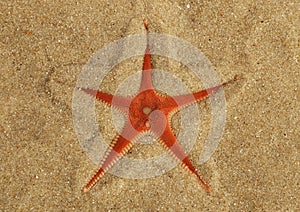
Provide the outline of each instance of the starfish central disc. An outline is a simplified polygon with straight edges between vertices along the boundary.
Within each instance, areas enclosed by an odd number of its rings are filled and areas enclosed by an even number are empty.
[[[135,97],[132,101],[129,108],[129,119],[134,129],[138,131],[148,130],[151,126],[150,120],[149,118],[151,114],[152,113],[159,108],[159,98],[154,94],[156,93],[152,90],[148,90],[141,92],[137,95]]]

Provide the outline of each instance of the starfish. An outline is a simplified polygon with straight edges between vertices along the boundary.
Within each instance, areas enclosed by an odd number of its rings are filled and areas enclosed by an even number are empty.
[[[188,156],[184,151],[183,147],[179,144],[172,130],[171,121],[171,116],[182,108],[194,103],[205,99],[216,92],[221,88],[238,79],[236,76],[231,80],[211,88],[188,94],[173,96],[159,94],[154,88],[152,83],[151,72],[152,68],[151,61],[151,57],[149,45],[149,33],[147,20],[144,18],[144,26],[147,33],[147,42],[142,69],[142,77],[140,87],[138,93],[133,97],[129,97],[115,96],[98,90],[94,90],[87,88],[78,88],[100,101],[109,105],[117,108],[126,115],[125,125],[120,133],[116,135],[115,139],[111,142],[109,147],[106,151],[105,156],[102,160],[99,167],[94,174],[83,188],[84,193],[89,191],[108,170],[112,166],[126,154],[143,133],[150,133],[155,136],[162,145],[180,162],[183,167],[195,177],[199,183],[207,192],[211,192],[211,187],[196,170],[192,164]]]

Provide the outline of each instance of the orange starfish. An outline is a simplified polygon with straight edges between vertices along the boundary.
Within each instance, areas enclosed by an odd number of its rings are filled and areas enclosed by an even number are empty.
[[[229,81],[217,86],[190,94],[175,96],[170,96],[159,94],[156,92],[152,84],[151,73],[152,68],[151,63],[151,58],[149,46],[148,31],[148,24],[146,20],[144,20],[144,25],[147,32],[147,43],[142,70],[142,78],[139,90],[135,97],[128,97],[114,96],[110,94],[99,91],[86,88],[79,88],[84,92],[109,105],[117,108],[124,112],[126,117],[125,125],[120,134],[115,138],[106,151],[105,156],[96,172],[91,178],[88,183],[84,186],[83,191],[85,192],[89,191],[106,172],[118,160],[128,152],[133,145],[135,141],[139,139],[139,135],[144,132],[150,132],[157,137],[160,143],[181,162],[182,166],[185,168],[196,177],[200,185],[208,192],[211,190],[211,187],[196,170],[188,157],[174,135],[170,124],[171,116],[181,108],[206,98],[231,82],[235,81],[237,77]]]

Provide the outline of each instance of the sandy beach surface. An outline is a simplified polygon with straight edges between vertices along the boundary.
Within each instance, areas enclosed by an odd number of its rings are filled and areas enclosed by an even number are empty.
[[[300,211],[300,163],[299,68],[299,32],[300,26],[298,1],[265,1],[205,1],[115,1],[55,1],[11,1],[5,0],[0,2],[0,115],[1,119],[0,126],[0,211],[19,210],[26,211],[30,210],[121,211]],[[196,168],[212,186],[212,192],[208,194],[199,186],[194,177],[179,166],[160,176],[147,179],[126,179],[107,173],[89,193],[83,193],[82,188],[96,168],[79,143],[73,126],[72,99],[75,86],[83,67],[94,53],[113,41],[135,34],[145,34],[143,18],[148,19],[150,32],[173,35],[198,48],[211,61],[220,80],[224,82],[238,74],[239,80],[224,89],[226,98],[226,125],[217,150],[207,162],[199,165],[198,157],[210,129],[211,111],[207,101],[198,104],[201,125],[198,130],[197,141],[189,155]],[[121,82],[141,68],[143,60],[142,56],[124,61],[108,73],[100,87],[104,91],[114,93]],[[157,56],[152,58],[154,68],[168,71],[178,77],[193,91],[201,89],[201,83],[188,74],[189,70],[184,68],[178,63]],[[111,109],[97,102],[99,129],[108,143],[114,138]],[[132,150],[132,157],[142,157],[155,149],[144,145]],[[172,122],[176,126],[176,116]]]

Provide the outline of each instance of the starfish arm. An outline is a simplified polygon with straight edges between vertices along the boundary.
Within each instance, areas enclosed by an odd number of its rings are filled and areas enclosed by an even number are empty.
[[[167,126],[165,130],[161,136],[160,137],[160,141],[166,149],[168,149],[173,156],[177,159],[181,161],[181,165],[194,175],[197,179],[199,183],[207,192],[211,192],[211,188],[210,186],[202,177],[196,170],[190,161],[188,156],[185,153],[181,145],[178,143],[176,138],[172,132],[169,126]]]
[[[151,57],[149,45],[149,37],[148,24],[146,19],[144,19],[144,26],[146,30],[147,34],[147,43],[145,52],[144,56],[144,60],[142,70],[142,78],[139,92],[150,89],[154,89],[152,83],[151,71],[152,69],[151,61]]]
[[[107,170],[115,164],[120,158],[126,154],[133,145],[133,144],[132,140],[136,137],[138,133],[132,128],[130,124],[126,124],[121,134],[116,136],[115,140],[111,143],[105,154],[105,156],[100,164],[99,168],[97,169],[95,173],[90,179],[88,183],[84,186],[83,191],[86,192],[90,190],[107,171]]]
[[[205,99],[218,91],[222,88],[235,81],[238,79],[237,74],[234,78],[226,82],[221,84],[214,87],[209,88],[205,90],[198,91],[191,94],[187,94],[171,97],[167,97],[170,99],[167,101],[171,101],[172,98],[177,104],[177,108],[174,109],[178,109],[179,107],[183,107],[189,105],[193,103],[198,102]]]
[[[127,112],[130,105],[132,99],[128,97],[115,96],[101,91],[85,88],[79,88],[79,90],[81,90],[90,95],[94,97],[98,100],[112,106],[114,106],[122,111],[126,113]]]

